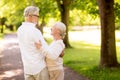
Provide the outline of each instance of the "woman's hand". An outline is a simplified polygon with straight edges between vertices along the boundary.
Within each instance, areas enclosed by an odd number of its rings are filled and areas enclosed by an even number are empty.
[[[39,42],[35,42],[35,47],[38,49],[40,49],[42,46],[40,39]]]

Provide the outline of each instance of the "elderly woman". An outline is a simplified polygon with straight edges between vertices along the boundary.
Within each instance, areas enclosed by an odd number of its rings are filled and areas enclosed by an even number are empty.
[[[56,22],[52,28],[51,31],[51,33],[54,39],[54,41],[50,44],[49,49],[49,50],[44,49],[42,46],[39,46],[41,50],[42,50],[44,55],[46,56],[46,60],[47,66],[49,72],[50,78],[50,80],[64,80],[64,73],[63,62],[63,58],[62,60],[63,53],[65,46],[63,42],[63,39],[65,35],[66,31],[66,26],[61,22]]]

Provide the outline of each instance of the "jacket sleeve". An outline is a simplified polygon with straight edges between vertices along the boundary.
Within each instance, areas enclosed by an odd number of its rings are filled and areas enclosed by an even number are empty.
[[[55,43],[57,44],[53,44],[55,45],[53,46],[48,49],[46,49],[42,47],[41,50],[42,52],[46,57],[54,60],[58,58],[61,53],[64,49],[63,45],[60,43]]]

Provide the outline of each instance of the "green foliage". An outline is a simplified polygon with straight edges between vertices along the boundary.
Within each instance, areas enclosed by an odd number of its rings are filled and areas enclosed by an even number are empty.
[[[53,0],[46,0],[42,1],[44,0],[38,0],[40,1],[36,1],[36,5],[40,8],[40,21],[42,22],[43,17],[46,23],[48,23],[52,17],[53,18],[56,20],[60,19],[60,14],[58,10],[57,3]]]
[[[94,17],[89,14],[85,11],[74,9],[70,11],[70,17],[69,24],[75,26],[81,26],[88,25],[86,26],[91,25],[89,26],[94,25],[100,25],[99,22],[100,24],[99,17],[98,16]],[[76,16],[77,16],[77,17],[76,18]]]
[[[58,11],[56,2],[53,0],[2,0],[0,2],[1,3],[0,6],[1,13],[0,11],[0,16],[1,16],[5,17],[4,16],[8,18],[7,24],[10,25],[10,24],[14,25],[18,25],[18,27],[20,23],[24,20],[23,13],[25,7],[31,5],[35,5],[39,7],[40,9],[40,21],[43,17],[44,18],[46,23],[47,22],[49,21],[49,18],[54,17],[57,19],[58,19],[60,15],[59,16],[59,11]]]
[[[99,25],[100,23],[99,19],[100,19],[98,15],[99,15],[98,6],[97,1],[93,0],[73,0],[72,5],[71,3],[71,7],[70,20],[70,24],[73,25]],[[74,13],[73,16],[71,13]]]
[[[54,17],[56,17],[55,13],[58,11],[57,8],[57,4],[52,0],[43,0],[45,1],[41,0],[40,2],[36,2],[36,4],[40,9],[40,16],[42,17],[46,17],[48,14],[48,16],[51,15]],[[50,13],[51,13],[51,14],[50,15]]]
[[[2,4],[0,4],[1,6],[0,5],[1,9],[0,7],[1,13],[0,15],[4,17],[4,16],[7,17],[7,21],[8,19],[7,24],[7,25],[11,25],[9,24],[15,25],[22,21],[23,21],[23,16],[22,18],[23,14],[23,8],[26,6],[25,1],[26,0],[1,0],[2,2]],[[14,3],[15,3],[15,4],[14,5]]]
[[[116,17],[115,16],[116,27],[119,28],[120,28],[120,3],[116,2],[114,5],[115,11],[115,15]]]
[[[98,9],[98,5],[96,0],[73,0],[73,4],[71,5],[71,9],[77,8],[76,9],[88,12],[89,14],[93,14],[93,15],[97,16],[99,12]]]
[[[51,20],[55,19],[53,20],[55,21],[60,20],[61,16],[60,18],[60,13],[58,8],[56,0],[0,0],[0,17],[6,17],[7,19],[7,23],[5,24],[9,25],[10,25],[10,24],[19,26],[22,21],[24,20],[23,13],[24,8],[29,5],[33,5],[33,4],[39,7],[40,9],[40,22],[41,24],[43,17],[45,21],[45,23],[53,24],[51,22]],[[71,0],[72,2],[70,8],[70,18],[69,20],[70,26],[75,25],[81,25],[98,24],[99,26],[99,15],[98,17],[99,12],[98,5],[96,0]],[[116,26],[120,26],[120,2],[119,0],[115,0],[115,8],[116,22]]]
[[[2,17],[1,19],[0,17],[0,25],[5,25],[5,23],[7,20],[7,18],[6,17]]]

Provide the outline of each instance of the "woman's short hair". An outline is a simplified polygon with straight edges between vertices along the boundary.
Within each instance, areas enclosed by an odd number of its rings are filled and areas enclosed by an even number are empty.
[[[60,35],[62,38],[63,39],[65,37],[66,33],[66,27],[64,23],[60,22],[56,22],[53,27],[55,27],[60,30]]]
[[[30,15],[38,15],[39,17],[39,8],[35,6],[29,6],[25,8],[23,16],[24,15],[26,17]]]

